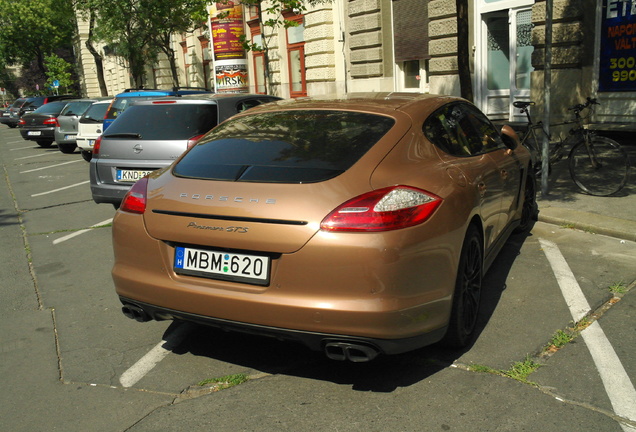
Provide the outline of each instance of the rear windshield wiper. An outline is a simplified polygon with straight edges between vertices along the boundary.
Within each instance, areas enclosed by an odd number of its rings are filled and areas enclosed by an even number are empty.
[[[142,135],[138,133],[112,133],[114,134],[110,134],[104,135],[104,138],[132,138],[141,139]]]

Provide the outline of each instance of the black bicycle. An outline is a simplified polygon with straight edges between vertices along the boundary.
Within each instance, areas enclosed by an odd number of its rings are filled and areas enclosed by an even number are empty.
[[[538,176],[542,173],[542,144],[544,136],[548,136],[549,146],[549,167],[563,158],[567,147],[572,146],[568,156],[570,176],[579,189],[585,193],[596,196],[609,196],[617,193],[624,187],[628,180],[630,164],[629,157],[620,144],[609,138],[597,135],[584,126],[584,120],[592,114],[593,106],[598,104],[597,100],[588,97],[585,103],[579,104],[567,109],[573,112],[574,120],[563,123],[555,124],[550,126],[560,126],[566,124],[573,124],[566,139],[551,140],[542,122],[533,123],[528,107],[536,104],[531,101],[513,101],[513,106],[525,113],[528,121],[528,127],[521,139],[521,143],[529,149],[535,157],[535,170]],[[580,113],[587,111],[585,117]]]

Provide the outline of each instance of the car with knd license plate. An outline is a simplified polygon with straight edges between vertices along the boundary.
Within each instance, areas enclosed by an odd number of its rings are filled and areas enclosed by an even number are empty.
[[[188,96],[178,96],[145,100],[134,100],[96,140],[92,150],[89,175],[93,200],[97,203],[109,203],[118,207],[122,199],[133,183],[153,171],[168,166],[199,138],[215,126],[229,117],[254,106],[281,99],[273,96],[252,94],[199,94]]]

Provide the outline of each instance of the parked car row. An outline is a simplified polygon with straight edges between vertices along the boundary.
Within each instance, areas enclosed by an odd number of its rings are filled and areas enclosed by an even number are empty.
[[[263,103],[281,99],[274,96],[255,94],[217,94],[197,88],[174,90],[142,90],[132,89],[107,99],[69,99],[53,101],[33,111],[22,115],[18,123],[22,139],[34,141],[41,147],[51,147],[54,141],[62,153],[73,153],[79,147],[83,158],[90,163],[89,175],[93,200],[97,203],[110,203],[116,208],[135,181],[153,171],[169,165],[208,131],[231,116]]]
[[[44,105],[54,101],[72,99],[75,97],[71,95],[52,95],[50,96],[43,96],[25,97],[16,99],[13,104],[3,111],[0,117],[0,123],[5,124],[11,128],[17,127],[22,116],[26,113],[32,112]]]

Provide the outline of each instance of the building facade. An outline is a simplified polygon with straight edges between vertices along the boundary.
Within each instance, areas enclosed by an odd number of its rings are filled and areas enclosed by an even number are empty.
[[[468,5],[468,60],[475,104],[496,121],[524,121],[512,104],[514,100],[532,100],[537,103],[534,114],[541,116],[544,107],[550,106],[550,118],[556,121],[566,120],[569,115],[567,108],[590,97],[598,98],[601,103],[592,122],[636,126],[634,107],[636,91],[636,23],[631,24],[632,14],[636,19],[636,2],[617,0],[553,0],[552,18],[546,12],[546,0],[469,0]],[[290,11],[284,16],[298,25],[287,28],[262,27],[255,9],[243,9],[244,33],[250,42],[267,46],[267,52],[249,51],[244,56],[247,72],[247,90],[251,92],[270,93],[287,98],[356,92],[402,91],[460,95],[458,31],[456,0],[335,0],[312,7],[302,14]],[[209,26],[178,37],[174,40],[182,86],[214,87],[214,56],[210,53],[213,42]],[[108,61],[109,91],[113,93],[129,86],[119,60]],[[164,59],[148,73],[148,86],[162,88],[173,85]],[[93,84],[90,61],[82,60],[87,95],[91,95]],[[546,64],[546,28],[552,28],[552,42]],[[549,85],[543,80],[547,69],[551,78]],[[551,95],[548,105],[544,99],[546,93]]]

